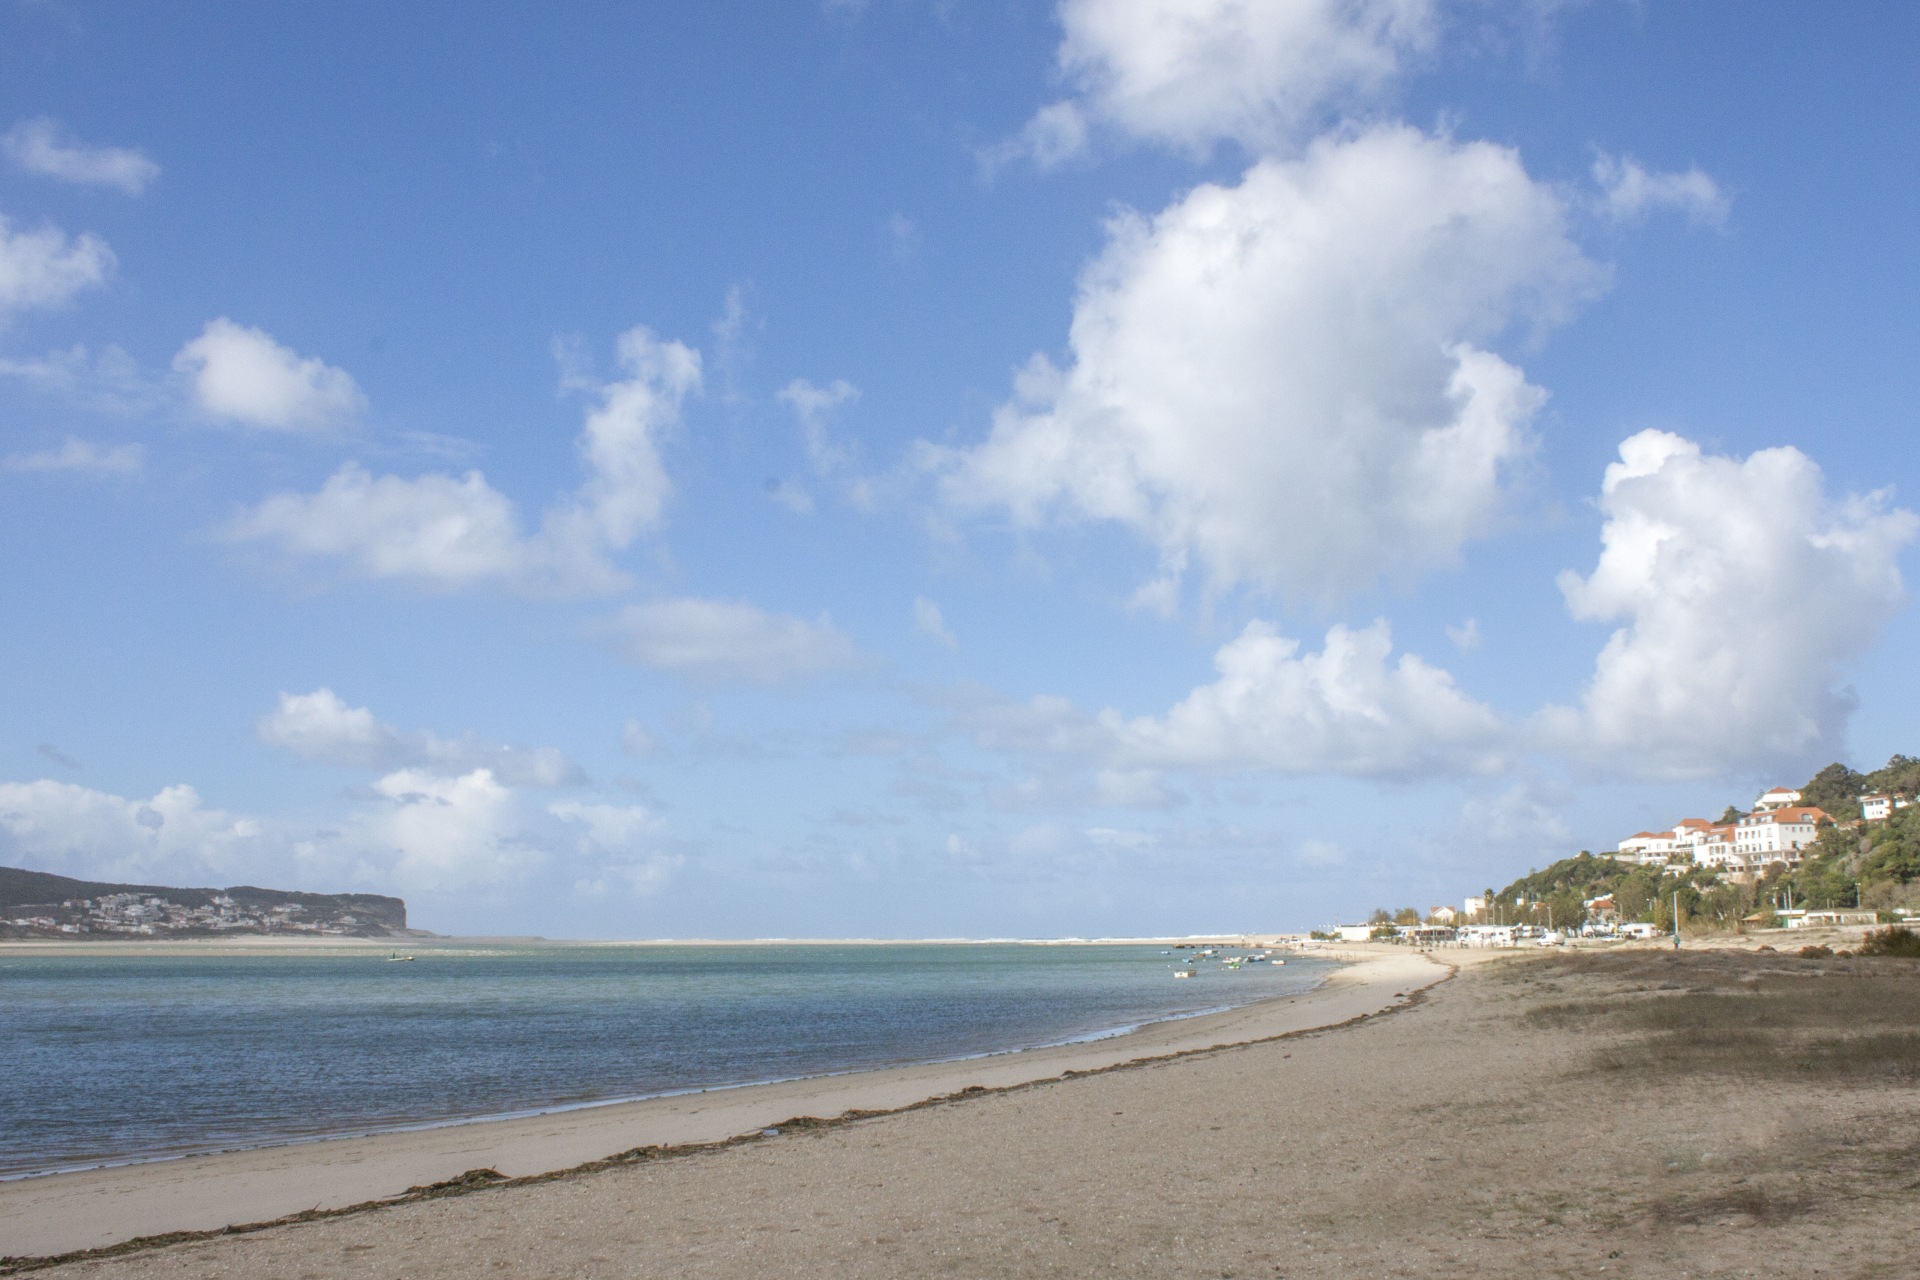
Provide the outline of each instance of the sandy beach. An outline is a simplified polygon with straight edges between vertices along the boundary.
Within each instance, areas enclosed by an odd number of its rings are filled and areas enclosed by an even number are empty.
[[[637,1148],[711,1143],[754,1132],[797,1115],[832,1117],[848,1111],[889,1111],[972,1088],[994,1090],[1128,1062],[1268,1038],[1391,1009],[1446,975],[1447,969],[1403,951],[1360,959],[1310,993],[1226,1012],[1160,1023],[1111,1039],[947,1063],[927,1064],[570,1110],[536,1116],[298,1144],[0,1182],[0,1256],[55,1255],[168,1232],[208,1230],[384,1199],[479,1168],[491,1168],[510,1178],[550,1173]]]
[[[1091,1046],[634,1106],[630,1110],[253,1153],[13,1184],[0,1193],[8,1253],[46,1253],[162,1228],[252,1219],[276,1205],[383,1194],[485,1165],[514,1176],[646,1143],[704,1142],[798,1117],[905,1106],[909,1109],[536,1181],[62,1265],[62,1273],[126,1276],[966,1276],[1871,1276],[1915,1273],[1907,1222],[1920,1201],[1914,1161],[1920,1106],[1911,1071],[1914,961],[1803,960],[1774,951],[1637,949],[1574,957],[1462,952],[1382,954],[1309,996]],[[1830,1039],[1753,1040],[1746,1015],[1680,1054],[1645,1017],[1780,998],[1877,1034],[1859,1072],[1833,1069]]]

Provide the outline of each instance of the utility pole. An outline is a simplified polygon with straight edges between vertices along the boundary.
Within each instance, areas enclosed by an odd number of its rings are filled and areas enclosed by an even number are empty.
[[[1677,951],[1680,947],[1680,932],[1678,910],[1678,895],[1676,890],[1672,897],[1673,927],[1673,934],[1674,946]]]

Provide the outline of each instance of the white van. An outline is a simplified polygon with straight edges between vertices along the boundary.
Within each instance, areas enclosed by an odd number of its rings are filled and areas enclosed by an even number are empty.
[[[1619,930],[1620,936],[1627,938],[1641,940],[1649,940],[1662,936],[1662,931],[1656,926],[1650,923],[1640,922],[1623,924]]]

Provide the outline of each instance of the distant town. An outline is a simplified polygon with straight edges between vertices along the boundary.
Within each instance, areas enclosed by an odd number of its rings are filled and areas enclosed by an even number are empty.
[[[407,935],[406,906],[402,899],[366,894],[326,895],[238,886],[227,889],[189,889],[90,882],[14,868],[0,868],[0,939],[50,938],[54,939],[179,938],[249,934],[293,936],[384,937]]]
[[[1491,889],[1464,897],[1461,907],[1378,909],[1366,921],[1313,932],[1315,939],[1346,941],[1383,940],[1487,946],[1564,942],[1573,937],[1640,937],[1822,926],[1920,923],[1920,759],[1895,754],[1884,769],[1861,775],[1836,762],[1800,788],[1771,787],[1745,811],[1729,806],[1717,820],[1689,817],[1661,830],[1643,830],[1621,839],[1611,854],[1580,853],[1528,874],[1497,893]]]

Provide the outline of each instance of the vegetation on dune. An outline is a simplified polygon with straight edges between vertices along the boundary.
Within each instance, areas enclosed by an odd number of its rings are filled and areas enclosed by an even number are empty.
[[[1524,1015],[1532,1025],[1620,1033],[1595,1053],[1594,1065],[1601,1070],[1754,1079],[1920,1082],[1920,1004],[1913,999],[1911,968],[1872,961],[1856,962],[1825,957],[1756,959],[1751,953],[1625,953],[1556,956],[1516,971],[1522,982],[1538,978],[1548,991],[1567,978],[1597,979],[1614,989],[1598,998],[1537,1005]]]
[[[1907,927],[1895,926],[1870,933],[1855,953],[1862,956],[1876,956],[1920,958],[1920,935]]]

